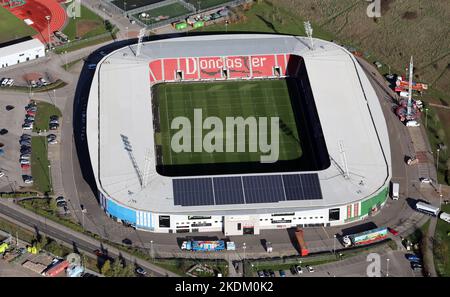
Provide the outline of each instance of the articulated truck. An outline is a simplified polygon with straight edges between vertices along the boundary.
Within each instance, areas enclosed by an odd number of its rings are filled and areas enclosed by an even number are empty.
[[[384,227],[380,227],[382,228],[378,228],[363,232],[344,236],[342,239],[343,239],[343,243],[345,247],[356,246],[364,245],[372,243],[386,238],[388,234],[388,228]]]
[[[222,251],[226,249],[229,250],[235,250],[235,246],[234,242],[226,242],[222,240],[208,241],[198,241],[191,240],[187,241],[183,241],[181,248],[182,250],[193,251]]]

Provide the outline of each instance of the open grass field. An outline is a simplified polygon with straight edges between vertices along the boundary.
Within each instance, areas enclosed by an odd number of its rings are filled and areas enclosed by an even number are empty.
[[[186,9],[184,6],[177,2],[171,4],[157,8],[147,11],[143,12],[150,15],[149,16],[149,17],[145,19],[140,17],[141,13],[135,15],[137,18],[146,24],[150,24],[155,23],[162,20],[156,19],[161,16],[163,17],[167,17],[165,19],[171,18],[179,16],[186,14],[190,12],[190,10]]]
[[[102,18],[89,9],[82,5],[81,6],[81,18],[70,18],[68,23],[62,32],[68,36],[69,40],[75,40],[77,37],[81,39],[87,38],[99,35],[108,32],[106,27]]]
[[[47,140],[45,136],[38,136],[36,137],[32,137],[31,148],[32,146],[31,167],[32,174],[33,180],[33,187],[38,191],[42,193],[51,192],[51,175],[49,165],[50,165],[47,154]]]
[[[450,224],[440,219],[438,219],[436,228],[434,250],[435,265],[438,275],[442,277],[450,277]],[[450,213],[450,205],[442,205],[441,210],[445,212]]]
[[[27,25],[21,20],[16,17],[10,12],[6,9],[0,6],[0,43],[6,42],[12,40],[27,36],[32,36],[36,34],[36,31],[31,27]]]
[[[267,143],[271,143],[270,117],[279,117],[280,126],[279,133],[279,160],[289,160],[299,158],[302,154],[295,118],[291,105],[291,100],[287,85],[285,80],[266,80],[262,81],[244,81],[205,83],[192,83],[158,84],[153,91],[155,99],[159,107],[160,129],[161,133],[155,135],[156,143],[161,142],[163,153],[163,165],[207,164],[235,162],[259,162],[262,154],[258,146],[256,152],[249,152],[250,141],[248,128],[245,129],[245,152],[237,152],[236,143],[237,129],[234,133],[235,139],[234,152],[226,152],[227,137],[225,132],[226,122],[226,117],[241,117],[245,119],[249,117],[267,117],[269,127],[263,130],[250,132],[269,134]],[[223,152],[194,152],[193,148],[195,142],[194,131],[194,109],[202,109],[202,121],[207,117],[217,117],[223,121],[223,137],[214,139],[223,141]],[[177,153],[171,149],[172,136],[181,129],[170,129],[172,120],[180,116],[187,117],[190,121],[192,129],[191,138],[191,152],[181,152]],[[211,130],[205,129],[202,136],[205,137]]]

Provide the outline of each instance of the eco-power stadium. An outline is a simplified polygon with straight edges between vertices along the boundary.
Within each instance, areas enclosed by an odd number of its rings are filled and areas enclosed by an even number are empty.
[[[184,37],[144,42],[138,56],[138,45],[124,47],[104,57],[97,65],[90,91],[87,112],[87,138],[91,162],[102,208],[113,219],[141,230],[171,233],[221,231],[226,235],[259,234],[262,229],[280,229],[297,226],[302,227],[340,225],[364,218],[379,210],[386,202],[391,174],[391,153],[386,123],[378,98],[366,75],[352,54],[334,43],[315,39],[313,49],[306,37],[259,34],[230,34]],[[203,120],[210,116],[223,120],[227,117],[279,117],[279,156],[276,162],[260,162],[261,153],[208,151],[174,152],[170,143],[177,131],[172,119],[181,115],[192,121],[195,110],[201,110]],[[215,128],[203,122],[203,133],[194,128],[202,128],[202,123],[193,123],[192,143],[207,137],[208,129]],[[249,134],[251,121],[245,121],[243,130],[236,126],[238,133]],[[233,135],[226,134],[225,140],[233,140]],[[194,144],[184,140],[183,144],[189,146]],[[251,140],[245,143],[250,148]]]

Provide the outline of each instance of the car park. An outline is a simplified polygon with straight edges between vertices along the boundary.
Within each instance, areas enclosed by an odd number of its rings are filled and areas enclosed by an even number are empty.
[[[0,135],[6,135],[8,132],[8,130],[3,128],[3,129],[0,130]]]

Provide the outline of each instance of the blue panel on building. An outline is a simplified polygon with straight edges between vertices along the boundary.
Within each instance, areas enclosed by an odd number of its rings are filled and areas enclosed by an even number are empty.
[[[136,224],[136,214],[135,210],[129,209],[122,206],[116,203],[111,200],[107,199],[107,209],[106,209],[109,214],[118,218],[126,221],[129,223]]]

